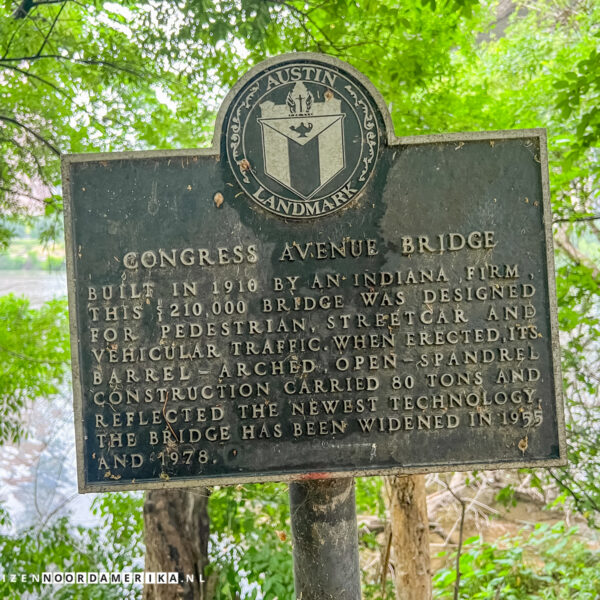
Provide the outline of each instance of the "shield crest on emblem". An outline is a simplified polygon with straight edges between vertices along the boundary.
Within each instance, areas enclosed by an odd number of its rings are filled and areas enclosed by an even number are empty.
[[[345,168],[343,125],[344,115],[341,111],[341,101],[332,95],[321,102],[315,102],[313,94],[299,81],[288,94],[285,104],[276,104],[268,100],[260,104],[261,116],[258,120],[261,125],[264,163],[265,173],[282,185],[307,200]]]

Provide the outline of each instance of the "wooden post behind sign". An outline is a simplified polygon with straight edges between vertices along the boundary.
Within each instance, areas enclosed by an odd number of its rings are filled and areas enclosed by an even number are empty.
[[[295,600],[360,600],[361,594],[354,478],[349,478],[338,479],[322,479],[291,483],[289,487],[295,582]]]

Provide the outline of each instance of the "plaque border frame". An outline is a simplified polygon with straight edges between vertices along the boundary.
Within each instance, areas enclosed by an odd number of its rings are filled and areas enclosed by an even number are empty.
[[[61,165],[64,208],[69,318],[78,489],[79,493],[196,487],[268,482],[283,482],[360,476],[403,475],[458,471],[485,470],[563,466],[567,464],[567,453],[557,312],[556,284],[554,259],[546,129],[542,128],[475,132],[447,133],[396,137],[389,112],[382,96],[366,76],[340,59],[316,53],[287,53],[264,61],[255,66],[239,79],[226,96],[218,112],[211,147],[198,149],[158,150],[92,153],[61,154]],[[557,423],[559,458],[549,459],[497,462],[476,462],[428,466],[402,466],[380,469],[358,468],[313,472],[295,469],[277,474],[256,472],[236,475],[181,477],[165,480],[133,480],[88,483],[85,478],[84,457],[83,385],[80,377],[79,336],[78,314],[81,308],[78,304],[76,290],[77,286],[74,239],[75,225],[71,208],[70,171],[73,164],[92,162],[155,158],[220,157],[220,147],[226,115],[238,92],[256,75],[266,68],[294,60],[316,60],[347,71],[359,81],[371,95],[380,112],[384,122],[384,145],[399,148],[424,144],[538,138],[542,191],[542,221],[545,233],[546,264],[555,404],[555,414]],[[337,218],[334,211],[328,218]]]

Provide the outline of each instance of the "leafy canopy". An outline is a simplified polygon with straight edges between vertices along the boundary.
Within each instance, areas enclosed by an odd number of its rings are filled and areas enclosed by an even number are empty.
[[[598,58],[600,11],[599,0],[519,1],[507,28],[495,35],[496,5],[470,0],[350,1],[203,0],[98,2],[7,0],[0,11],[0,208],[15,220],[35,211],[60,216],[58,152],[202,146],[209,141],[214,113],[226,90],[248,67],[267,56],[289,51],[324,51],[351,63],[371,79],[388,103],[398,136],[446,131],[540,127],[548,128],[557,264],[559,320],[563,338],[564,387],[567,401],[570,467],[533,476],[539,486],[552,477],[579,511],[591,520],[600,510],[600,493],[597,454],[600,443],[600,418],[597,411],[600,327],[598,164],[600,65]],[[211,555],[221,563],[219,590],[222,598],[235,593],[249,597],[290,597],[289,560],[290,552],[284,487],[269,485],[216,490],[210,502],[214,535]],[[598,566],[584,549],[570,542],[557,553],[543,549],[544,568],[522,561],[521,546],[572,539],[570,532],[552,530],[506,542],[506,547],[469,544],[460,566],[464,573],[464,598],[486,590],[504,589],[502,597],[522,597],[523,589],[544,598],[561,598],[565,593],[596,594],[594,573]],[[11,422],[26,398],[53,393],[65,372],[56,364],[67,359],[65,306],[32,311],[13,297],[0,306],[0,317],[18,325],[6,331],[0,327],[0,344],[10,365],[0,387],[8,412],[0,416],[0,442],[21,435]],[[4,541],[4,556],[30,552],[35,538],[26,531],[22,540]],[[359,494],[361,511],[382,511],[377,479],[367,494]],[[60,530],[47,546],[64,535],[63,554],[80,542]],[[437,579],[438,593],[452,585],[452,572],[443,570]],[[11,235],[10,220],[0,230],[0,243]],[[38,332],[45,331],[48,342],[38,343]],[[367,597],[377,597],[377,586],[370,587]],[[377,540],[367,537],[363,545],[375,545]]]

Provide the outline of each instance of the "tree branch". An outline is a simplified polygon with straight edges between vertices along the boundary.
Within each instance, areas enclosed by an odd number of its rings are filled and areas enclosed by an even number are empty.
[[[69,94],[52,82],[40,77],[37,75],[26,70],[5,63],[14,59],[9,59],[7,60],[0,60],[0,67],[1,67],[15,71],[40,82],[43,84],[48,86],[67,99],[75,106],[86,113],[95,124],[100,122],[94,117],[93,113],[77,103]],[[131,73],[137,76],[142,77],[133,71],[122,68],[109,62],[97,61],[100,64],[110,65],[117,69]],[[86,63],[91,65],[93,61],[89,61],[82,59],[72,59],[73,61]],[[54,57],[61,57],[59,54]],[[45,55],[49,57],[53,55]]]
[[[456,576],[454,590],[454,600],[458,600],[459,596],[460,576],[461,578],[460,565],[460,561],[462,549],[464,529],[464,522],[465,518],[466,504],[464,500],[458,499],[461,504],[461,515],[459,533],[459,538],[457,550],[455,571],[456,569]]]
[[[450,493],[461,505],[461,513],[459,531],[459,538],[457,550],[455,572],[456,570],[456,576],[454,586],[454,600],[458,600],[459,596],[460,576],[461,578],[460,565],[460,560],[462,549],[465,516],[466,510],[466,501],[455,493],[450,484],[443,482]]]
[[[600,275],[600,271],[596,265],[583,253],[571,243],[564,228],[561,227],[557,230],[555,238],[558,246],[576,263],[590,269],[594,278],[598,277]]]
[[[52,143],[47,140],[40,134],[35,131],[26,125],[13,118],[2,115],[0,115],[0,120],[14,125],[23,129],[35,137],[39,141],[48,147],[55,155],[60,156],[60,152]]]
[[[41,198],[36,197],[29,194],[27,192],[16,189],[3,186],[0,186],[0,191],[3,191],[9,194],[12,194],[16,196],[22,196],[36,202],[42,203],[46,203],[46,200]]]
[[[52,82],[45,79],[35,74],[30,72],[11,65],[3,64],[3,67],[20,73],[26,76],[36,80],[50,87],[56,91],[63,96],[71,100],[71,97],[63,90]]]
[[[5,58],[7,56],[11,46],[15,38],[20,31],[23,26],[25,22],[26,21],[24,21],[17,26],[16,26],[7,44],[2,58]]]
[[[15,19],[23,19],[27,17],[29,12],[34,6],[33,0],[23,0],[19,6],[15,11],[12,16]]]
[[[558,483],[560,488],[564,488],[570,495],[573,499],[576,505],[580,508],[583,501],[577,494],[577,493],[556,476],[551,469],[548,469],[550,476]],[[584,492],[583,493],[588,501],[595,511],[600,512],[600,508],[590,496]]]
[[[298,8],[284,0],[271,0],[272,3],[284,6],[289,10],[301,18],[306,19],[322,36],[329,46],[338,52],[342,50],[336,45],[319,25],[310,17],[308,13],[304,12]],[[312,33],[309,34],[317,46],[320,47],[320,44]],[[301,22],[301,26],[308,32],[305,25]]]
[[[42,522],[39,529],[42,530],[53,516],[69,503],[76,498],[79,494],[77,492],[67,497],[61,502],[52,510],[49,512]]]
[[[383,553],[383,558],[381,562],[381,570],[380,579],[381,595],[383,599],[385,596],[385,591],[387,579],[387,574],[389,566],[391,550],[392,538],[392,533],[391,524],[387,523],[385,528],[386,536],[385,549]]]
[[[65,4],[70,0],[47,0],[43,1],[34,1],[33,4],[34,7],[47,5],[54,4]]]
[[[571,217],[559,218],[552,220],[553,224],[564,222],[588,221],[600,220],[600,215],[590,215],[592,216]]]
[[[36,7],[54,4],[61,4],[65,5],[69,0],[46,0],[42,1],[36,0],[23,0],[18,8],[14,12],[12,16],[15,19],[24,19],[28,16],[30,11]],[[78,4],[80,2],[75,2]]]
[[[35,56],[40,56],[57,22],[62,12],[66,5],[66,2],[63,2],[54,19],[49,29],[49,30],[45,36],[41,46]]]
[[[4,57],[0,59],[0,64],[15,62],[31,61],[29,62],[45,59],[64,60],[79,64],[98,66],[105,66],[140,77],[143,77],[142,73],[131,68],[120,65],[116,63],[99,59],[79,59],[66,55],[54,54],[36,55],[37,55],[5,58]],[[9,68],[10,68],[10,65],[4,65]]]
[[[0,141],[6,142],[15,146],[20,152],[21,156],[28,155],[33,159],[37,168],[37,176],[41,179],[42,183],[48,187],[50,187],[50,185],[46,180],[43,167],[39,159],[35,154],[30,148],[26,148],[21,144],[14,139],[9,137],[1,137]]]
[[[16,352],[2,346],[0,346],[0,352],[3,352],[21,359],[35,362],[43,364],[58,365],[64,365],[68,364],[68,361],[57,361],[46,359],[40,359],[27,355]]]

